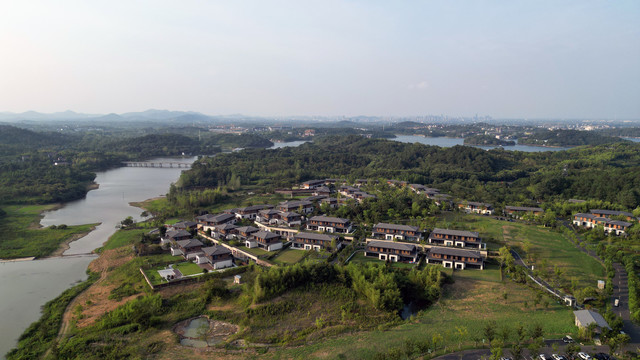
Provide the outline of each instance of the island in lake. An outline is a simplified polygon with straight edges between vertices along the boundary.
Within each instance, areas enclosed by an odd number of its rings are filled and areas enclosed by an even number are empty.
[[[495,146],[513,146],[516,144],[515,141],[499,139],[494,136],[488,135],[475,135],[464,138],[464,145]]]

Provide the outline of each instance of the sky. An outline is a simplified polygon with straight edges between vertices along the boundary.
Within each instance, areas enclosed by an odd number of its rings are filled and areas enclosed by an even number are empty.
[[[264,116],[311,115],[336,116],[406,116],[439,115],[462,116],[487,115],[497,118],[535,118],[640,119],[640,1],[537,0],[471,1],[321,1],[103,0],[2,1],[0,16],[0,111],[21,112],[31,110],[43,112],[72,111],[97,114],[142,111],[150,108],[201,112],[209,115],[236,114]]]

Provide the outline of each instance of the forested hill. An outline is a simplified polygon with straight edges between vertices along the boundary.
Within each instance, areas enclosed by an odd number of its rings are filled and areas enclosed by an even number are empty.
[[[306,180],[318,178],[345,178],[394,179],[433,186],[460,198],[498,203],[557,198],[581,198],[607,200],[634,209],[640,202],[640,144],[621,143],[557,152],[528,153],[500,150],[485,151],[477,148],[462,146],[446,148],[351,136],[320,139],[296,148],[287,148],[272,150],[250,150],[203,159],[182,175],[179,185],[182,189],[225,186],[231,178],[238,179],[245,185],[259,185],[267,190],[294,185]]]
[[[604,135],[597,133],[588,131],[568,130],[538,130],[531,134],[523,136],[518,139],[519,144],[537,145],[544,146],[570,146],[593,145],[598,145],[622,141],[621,139]]]
[[[48,148],[61,148],[66,146],[71,142],[73,142],[73,138],[70,136],[53,132],[40,133],[8,125],[0,125],[0,156],[18,154],[39,149]]]

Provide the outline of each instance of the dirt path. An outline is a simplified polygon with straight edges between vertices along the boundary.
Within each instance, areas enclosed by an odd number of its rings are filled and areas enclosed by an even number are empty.
[[[110,270],[116,267],[120,266],[133,259],[133,256],[128,248],[117,248],[119,249],[108,250],[103,252],[100,257],[90,263],[88,268],[92,271],[100,274],[100,278],[93,284],[70,302],[63,315],[61,327],[58,336],[58,341],[68,334],[71,321],[75,319],[74,308],[78,305],[82,305],[82,318],[77,321],[76,326],[83,327],[90,325],[99,317],[106,312],[114,309],[118,306],[137,296],[137,294],[122,299],[118,301],[108,299],[111,291],[114,287],[106,282]]]

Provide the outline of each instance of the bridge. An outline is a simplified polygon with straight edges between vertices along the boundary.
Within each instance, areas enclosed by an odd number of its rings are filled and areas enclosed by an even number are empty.
[[[158,162],[140,161],[142,162],[130,161],[125,162],[121,162],[127,167],[135,167],[158,168],[191,168],[191,163],[179,162],[170,162],[164,161]]]

